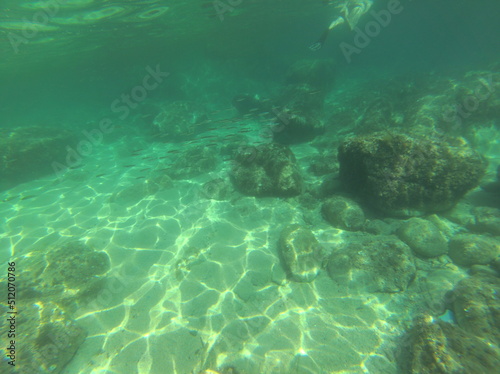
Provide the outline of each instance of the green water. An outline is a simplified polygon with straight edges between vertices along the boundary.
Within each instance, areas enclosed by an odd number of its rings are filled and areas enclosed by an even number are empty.
[[[494,373],[499,364],[500,184],[499,180],[500,48],[499,6],[497,1],[396,1],[250,0],[132,1],[83,0],[3,1],[0,5],[0,289],[1,373],[122,374],[223,374]]]

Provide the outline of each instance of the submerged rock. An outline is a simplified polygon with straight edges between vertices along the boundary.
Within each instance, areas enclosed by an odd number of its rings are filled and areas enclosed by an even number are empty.
[[[365,222],[365,216],[361,207],[353,200],[339,196],[331,197],[323,204],[321,212],[322,212],[323,218],[333,226],[346,230],[356,231],[362,229]]]
[[[17,345],[16,366],[4,371],[14,374],[41,374],[50,373],[57,374],[61,373],[83,343],[86,337],[86,332],[75,323],[61,307],[48,300],[42,302],[34,303],[18,300],[18,308],[22,310],[22,319],[18,320],[17,335],[22,338],[22,344]],[[9,330],[8,319],[3,317],[0,327],[4,332]],[[0,339],[0,343],[6,348],[10,345],[6,340]],[[7,361],[1,363],[7,366]]]
[[[276,144],[266,144],[256,147],[244,147],[236,154],[235,161],[231,175],[233,184],[241,193],[252,196],[264,196],[287,197],[295,196],[300,194],[302,190],[302,179],[294,155],[288,147]]]
[[[73,147],[77,142],[76,136],[65,129],[53,127],[42,127],[34,126],[32,127],[23,127],[6,130],[2,130],[0,137],[0,189],[11,188],[17,184],[29,181],[50,173],[58,172],[81,161],[81,157]],[[86,147],[85,152],[89,151]]]
[[[477,186],[485,171],[486,164],[482,157],[464,142],[452,145],[444,141],[427,137],[385,133],[378,133],[373,135],[348,139],[339,146],[340,178],[347,189],[363,198],[374,207],[388,214],[400,216],[409,216],[442,211],[452,208],[468,191]]]
[[[499,346],[500,342],[500,297],[500,278],[493,276],[473,276],[460,281],[453,291],[452,295],[453,303],[453,308],[458,325],[468,332]]]
[[[449,256],[455,264],[463,266],[482,265],[487,265],[500,255],[500,241],[482,235],[466,234],[459,234],[451,238],[449,245]]]
[[[317,277],[324,261],[324,251],[312,232],[308,229],[296,224],[287,226],[281,233],[278,246],[281,260],[287,274],[290,279],[297,282],[311,282]]]
[[[328,264],[328,272],[330,276],[340,287],[345,288],[350,292],[364,293],[369,292],[384,292],[391,293],[404,291],[415,277],[416,269],[410,248],[403,242],[392,236],[376,236],[363,234],[357,238],[353,238],[340,248],[334,251],[330,257]]]
[[[175,101],[168,104],[153,118],[151,126],[155,135],[163,141],[168,142],[182,141],[191,138],[195,131],[195,127],[204,120],[206,119],[206,115],[195,103],[188,101]]]
[[[399,238],[405,242],[413,251],[416,254],[423,257],[438,257],[448,252],[448,244],[447,240],[437,227],[431,222],[427,220],[419,218],[411,218],[411,219],[403,223],[398,232]]]
[[[307,84],[317,90],[321,90],[326,92],[330,90],[333,86],[335,74],[335,65],[333,60],[316,59],[312,60],[305,59],[296,62],[287,70],[285,81],[287,85]]]
[[[324,123],[316,116],[303,111],[299,111],[287,107],[277,113],[276,120],[276,124],[273,128],[273,140],[282,144],[294,144],[306,142],[313,140],[315,137],[324,133]]]
[[[406,336],[407,344],[402,344],[403,349],[399,358],[402,373],[435,374],[440,373],[444,374],[453,373],[494,373],[500,365],[500,355],[495,349],[482,340],[455,325],[427,316],[416,318],[415,324]]]
[[[188,149],[180,154],[167,169],[166,173],[174,180],[182,180],[191,179],[203,174],[207,173],[216,169],[217,165],[217,159],[215,151],[208,147],[200,149],[196,148]]]
[[[468,225],[468,228],[475,231],[484,233],[488,233],[492,235],[500,236],[500,209],[489,207],[478,207],[473,209],[474,221]]]

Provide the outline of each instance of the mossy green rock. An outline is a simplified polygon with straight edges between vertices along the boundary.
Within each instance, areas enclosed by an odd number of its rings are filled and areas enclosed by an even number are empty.
[[[391,215],[402,216],[412,216],[443,211],[451,208],[469,191],[478,185],[485,172],[486,164],[483,158],[464,141],[448,142],[440,139],[418,135],[395,134],[386,132],[352,138],[345,141],[339,146],[340,177],[345,188],[361,197],[375,208]]]
[[[351,237],[341,246],[332,253],[328,262],[328,272],[331,278],[342,288],[351,293],[381,292],[392,293],[406,290],[410,283],[415,278],[416,270],[413,256],[409,247],[397,238],[393,236],[358,234],[358,237]]]
[[[311,282],[316,278],[322,266],[324,259],[324,251],[312,232],[308,229],[296,224],[286,226],[281,233],[278,245],[279,252],[282,263],[289,278],[294,281],[301,282]]]
[[[296,161],[295,157],[292,152],[288,147],[277,144],[267,144],[256,147],[249,146],[240,148],[235,158],[235,162],[231,174],[232,181],[237,190],[246,195],[262,197],[264,196],[285,197],[292,197],[300,194],[302,190],[302,179]]]
[[[474,221],[467,226],[474,231],[486,233],[493,235],[500,236],[500,210],[492,207],[478,207],[473,209]]]
[[[500,297],[500,278],[493,276],[482,276],[477,275],[461,280],[452,292],[453,310],[458,324],[463,329],[498,346],[500,343]]]
[[[83,343],[86,336],[85,331],[76,324],[59,306],[48,300],[36,303],[18,300],[18,307],[22,312],[22,316],[18,318],[17,335],[22,342],[17,348],[16,366],[3,371],[1,373],[22,374],[41,374],[50,373],[57,374],[61,373]],[[4,331],[8,331],[7,320],[5,317],[5,322],[0,322],[0,327]],[[3,346],[8,347],[7,339],[1,337],[0,342]],[[7,366],[7,361],[1,363]]]
[[[407,244],[413,251],[417,255],[430,258],[439,256],[447,253],[448,249],[448,243],[446,238],[432,222],[419,218],[411,218],[411,219],[403,223],[398,232],[399,238]]]
[[[482,265],[487,265],[500,255],[500,242],[492,238],[486,237],[482,235],[468,234],[460,234],[455,236],[450,240],[449,247],[449,256],[455,264],[463,266]]]
[[[322,212],[323,218],[333,226],[341,229],[354,231],[362,229],[365,222],[365,216],[362,209],[355,201],[339,196],[331,197],[323,204],[321,212]]]
[[[496,373],[500,365],[500,354],[496,349],[474,335],[463,330],[457,326],[449,323],[434,319],[429,316],[424,316],[417,319],[416,323],[407,335],[408,347],[404,346],[400,358],[402,373],[435,374],[461,373],[465,374],[480,373]]]

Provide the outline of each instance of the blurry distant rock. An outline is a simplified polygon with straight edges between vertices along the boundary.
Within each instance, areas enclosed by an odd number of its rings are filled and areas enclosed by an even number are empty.
[[[207,147],[200,149],[197,147],[188,150],[179,155],[176,160],[172,163],[167,172],[172,179],[190,179],[209,172],[215,169],[217,165],[217,159],[215,151]]]
[[[235,96],[232,100],[232,104],[237,110],[240,115],[254,115],[256,116],[264,112],[267,112],[271,110],[270,100],[261,99],[256,95],[244,94],[240,94]]]
[[[387,133],[377,133],[369,136],[351,138],[343,142],[339,148],[340,176],[345,188],[363,198],[374,207],[391,215],[408,216],[441,211],[452,208],[465,193],[477,186],[485,171],[486,164],[482,157],[464,142],[452,145],[445,141],[422,136],[415,136]]]
[[[457,104],[455,99],[448,89],[435,94],[427,94],[417,100],[409,106],[405,114],[408,123],[413,127],[417,126],[431,130],[440,129],[447,132],[456,133],[460,125],[457,124],[454,119],[456,107]]]
[[[500,209],[489,207],[477,207],[472,210],[475,220],[468,225],[469,229],[479,232],[488,233],[492,235],[500,236]]]
[[[316,278],[322,266],[325,256],[324,251],[312,232],[308,229],[295,224],[286,227],[281,233],[278,247],[281,260],[286,271],[290,279],[299,282],[311,282]]]
[[[11,129],[2,129],[0,132],[0,188],[9,188],[17,184],[38,178],[46,174],[55,172],[52,163],[54,162],[64,166],[73,166],[67,164],[68,148],[74,149],[77,139],[75,135],[61,128],[49,127],[36,127],[22,127]],[[71,162],[77,162],[72,159]]]
[[[287,85],[295,85],[306,84],[312,87],[316,90],[320,90],[326,94],[333,86],[335,75],[335,65],[333,60],[326,60],[316,59],[314,60],[300,60],[293,64],[287,71],[285,81]]]
[[[230,196],[232,186],[230,184],[227,180],[221,178],[217,178],[209,181],[204,184],[201,192],[202,196],[208,199],[219,200],[225,200]]]
[[[16,366],[4,371],[14,374],[23,374],[27,373],[34,374],[52,373],[56,374],[61,373],[83,343],[86,337],[85,331],[76,324],[59,306],[48,300],[36,303],[29,303],[18,300],[18,308],[23,311],[22,319],[18,319],[17,336],[22,337],[22,344],[17,345]],[[8,318],[3,318],[0,325],[3,331],[9,331]],[[7,340],[0,339],[3,346],[8,347]],[[7,361],[1,364],[7,365]]]
[[[429,316],[423,316],[416,319],[414,325],[407,335],[405,344],[401,344],[401,353],[399,359],[402,373],[435,374],[461,373],[465,374],[472,373],[494,373],[500,365],[500,356],[496,349],[474,335],[463,330],[457,326],[440,320],[436,320]]]
[[[365,221],[364,213],[361,207],[353,200],[339,196],[331,197],[322,205],[322,214],[325,220],[331,224],[332,226],[346,230],[350,230],[354,231],[362,229]]]
[[[385,96],[379,96],[367,104],[362,115],[359,120],[356,130],[356,134],[367,134],[371,133],[392,127],[396,125],[395,112],[394,106],[392,98]]]
[[[459,201],[453,208],[448,211],[442,213],[442,215],[451,221],[465,227],[475,222],[475,218],[472,212],[473,211],[473,207],[471,204],[464,201]]]
[[[496,176],[496,181],[495,181],[482,185],[481,188],[485,191],[493,194],[500,195],[500,166],[498,166]]]
[[[393,236],[371,235],[363,234],[348,240],[343,246],[333,252],[328,263],[328,272],[330,276],[341,288],[345,288],[350,292],[384,292],[391,293],[404,291],[415,277],[416,269],[410,248],[404,243]]]
[[[386,219],[375,219],[367,221],[364,226],[364,230],[369,233],[377,235],[391,235],[395,234],[402,224],[402,221],[398,219],[384,218]]]
[[[302,179],[294,156],[290,149],[285,146],[277,144],[267,144],[256,147],[245,147],[240,149],[235,158],[235,163],[233,167],[231,175],[233,183],[238,190],[244,194],[252,196],[266,196],[287,197],[299,195],[302,190]]]
[[[166,105],[152,120],[152,127],[156,138],[166,142],[173,142],[182,141],[190,138],[196,131],[195,129],[197,125],[206,119],[206,115],[195,103],[187,101],[175,101]]]
[[[436,257],[448,253],[448,244],[447,240],[434,223],[424,219],[418,218],[411,218],[411,219],[403,223],[398,231],[398,235],[414,252],[416,254],[423,257]]]
[[[338,162],[336,156],[317,157],[310,163],[309,170],[313,175],[317,176],[321,176],[329,174],[337,173],[339,169]]]
[[[305,84],[298,85],[290,85],[285,87],[277,98],[276,103],[280,106],[301,114],[310,116],[314,114],[318,115],[318,111],[322,109],[325,97],[326,96],[324,92],[318,90],[312,86]]]
[[[464,120],[470,122],[485,118],[497,118],[500,112],[500,73],[489,71],[470,71],[461,79],[454,84],[454,97],[459,105],[458,109],[461,111],[457,114]],[[461,115],[460,112],[465,113]]]
[[[460,281],[453,291],[452,297],[453,303],[453,308],[458,325],[468,332],[499,346],[500,342],[500,297],[500,278],[492,276],[471,276]]]
[[[294,144],[311,141],[315,137],[324,133],[324,124],[317,116],[303,111],[298,111],[287,107],[278,112],[275,120],[275,124],[272,130],[273,136],[273,140],[282,144]]]
[[[495,239],[481,235],[467,234],[458,234],[451,238],[449,245],[449,252],[448,254],[455,264],[464,266],[481,265],[487,265],[500,255],[500,242]]]

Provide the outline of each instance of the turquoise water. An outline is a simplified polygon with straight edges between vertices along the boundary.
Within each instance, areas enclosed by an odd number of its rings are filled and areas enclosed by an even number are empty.
[[[500,364],[499,281],[500,267],[500,35],[498,2],[382,0],[368,1],[276,0],[111,1],[99,0],[4,1],[0,5],[0,256],[2,373],[166,374],[411,373],[436,372],[493,373]]]

